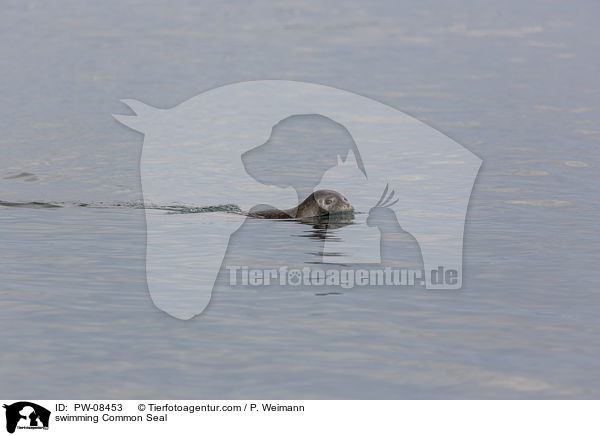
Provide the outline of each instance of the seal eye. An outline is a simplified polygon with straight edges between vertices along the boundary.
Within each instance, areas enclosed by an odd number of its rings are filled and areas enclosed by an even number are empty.
[[[325,204],[329,205],[330,204],[334,201],[333,200],[329,198],[330,199],[327,199],[325,200]]]

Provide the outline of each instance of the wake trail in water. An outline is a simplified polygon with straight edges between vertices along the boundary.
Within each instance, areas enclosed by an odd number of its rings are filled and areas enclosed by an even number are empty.
[[[87,203],[83,202],[9,202],[0,200],[0,207],[36,209],[54,209],[68,207],[75,207],[93,209],[147,209],[167,211],[169,213],[176,213],[180,214],[189,213],[198,213],[225,212],[238,214],[242,214],[241,208],[234,204],[229,204],[201,207],[185,205],[145,205],[140,201],[114,202],[91,202]]]
[[[20,208],[39,209],[59,208],[63,206],[50,203],[38,202],[12,202],[0,201],[0,206]]]

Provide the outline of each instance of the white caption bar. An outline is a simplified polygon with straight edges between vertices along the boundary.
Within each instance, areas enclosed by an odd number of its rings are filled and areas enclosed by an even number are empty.
[[[440,435],[529,435],[533,434],[556,435],[575,434],[579,435],[600,435],[600,424],[597,419],[600,401],[333,401],[276,401],[258,400],[238,401],[216,400],[137,400],[121,401],[117,400],[95,401],[3,400],[4,412],[1,420],[2,430],[19,436],[36,435],[93,435],[124,434],[164,435],[167,430],[171,434],[223,434],[300,435],[315,434]],[[32,430],[45,430],[40,433]]]

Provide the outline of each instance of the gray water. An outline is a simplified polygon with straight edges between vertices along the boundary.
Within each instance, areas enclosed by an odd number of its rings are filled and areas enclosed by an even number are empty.
[[[4,1],[0,22],[0,127],[0,338],[1,344],[0,391],[5,398],[491,398],[598,398],[600,393],[598,226],[600,87],[598,83],[600,32],[597,23],[600,5],[592,1],[567,4],[546,1],[456,2],[420,1],[408,2],[228,2],[173,2],[167,7],[156,2],[103,2],[97,5],[64,1],[48,5],[22,1]],[[158,310],[149,298],[145,275],[145,216],[142,208],[139,163],[143,137],[113,120],[111,113],[128,113],[119,99],[135,97],[161,109],[171,107],[201,92],[233,82],[270,78],[297,80],[333,86],[373,98],[412,115],[464,145],[484,161],[473,191],[465,230],[464,285],[460,291],[428,291],[421,288],[356,288],[331,294],[311,288],[258,288],[218,286],[206,312],[190,321],[179,321]],[[276,227],[289,241],[318,246],[319,237],[309,225],[287,222]],[[256,247],[250,233],[240,233],[228,254],[250,259]],[[417,249],[410,237],[399,243],[411,262]]]

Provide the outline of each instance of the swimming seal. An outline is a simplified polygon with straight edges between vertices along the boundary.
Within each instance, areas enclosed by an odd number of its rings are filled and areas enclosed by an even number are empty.
[[[273,219],[303,218],[325,216],[332,214],[346,213],[350,213],[354,211],[353,207],[343,195],[333,190],[318,190],[309,195],[304,201],[297,206],[286,210],[273,209],[263,205],[254,207],[250,213],[251,216]]]

